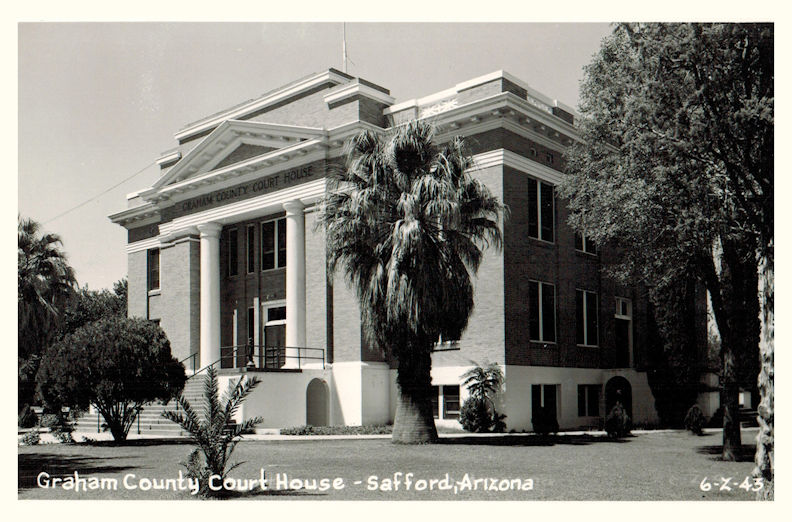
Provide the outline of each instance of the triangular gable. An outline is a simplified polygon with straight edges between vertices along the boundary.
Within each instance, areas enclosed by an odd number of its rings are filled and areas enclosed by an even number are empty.
[[[271,151],[278,150],[276,147],[270,147],[266,146],[243,143],[232,151],[214,167],[219,169],[247,159],[262,155]]]
[[[323,129],[245,121],[229,120],[220,125],[191,150],[151,187],[156,189],[194,177],[261,155],[267,154],[280,149],[293,146],[303,141],[324,137]]]

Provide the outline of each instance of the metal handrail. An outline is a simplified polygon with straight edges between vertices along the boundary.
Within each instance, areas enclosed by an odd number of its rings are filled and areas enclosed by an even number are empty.
[[[321,361],[322,368],[325,369],[325,350],[321,348],[289,346],[267,346],[248,344],[221,347],[221,353],[231,351],[220,357],[221,368],[238,368],[242,367],[260,369],[275,369],[283,367],[289,361],[297,361],[297,369],[301,369],[304,361]],[[297,355],[292,355],[291,351],[296,351]]]
[[[187,378],[188,380],[194,376],[202,373],[209,368],[219,365],[221,369],[225,368],[268,369],[280,369],[290,360],[297,360],[297,369],[302,369],[303,361],[321,361],[322,369],[325,369],[325,352],[324,348],[281,346],[266,346],[251,344],[243,344],[221,347],[221,353],[228,350],[232,350],[231,354],[223,355],[218,359],[207,365],[200,368]],[[193,368],[197,352],[183,360],[193,359]],[[288,355],[287,350],[297,350],[297,355]],[[244,365],[240,365],[241,356],[245,358]],[[224,363],[230,360],[230,364]]]
[[[182,365],[186,360],[191,360],[191,364],[193,373],[195,373],[195,364],[198,353],[194,352],[195,353],[192,353],[187,357],[179,361]]]

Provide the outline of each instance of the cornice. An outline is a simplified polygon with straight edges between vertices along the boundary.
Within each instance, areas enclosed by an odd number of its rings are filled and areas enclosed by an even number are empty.
[[[316,180],[270,193],[180,217],[159,226],[161,236],[169,236],[173,234],[179,234],[184,230],[190,229],[204,223],[212,222],[227,224],[269,214],[283,209],[283,204],[291,201],[298,200],[308,207],[325,195],[326,185],[325,177]]]
[[[360,83],[352,83],[346,85],[340,86],[327,93],[323,98],[326,104],[335,103],[354,96],[362,96],[377,101],[386,105],[391,105],[396,101],[393,97],[381,91]]]
[[[518,170],[531,176],[556,185],[563,180],[564,174],[506,149],[498,149],[473,156],[474,164],[473,171],[488,168],[494,166],[505,166]]]
[[[503,121],[505,125],[514,125],[524,128],[526,132],[531,132],[535,141],[543,140],[546,145],[556,148],[571,145],[578,137],[577,128],[545,112],[513,94],[507,92],[495,95],[444,111],[422,119],[433,121],[439,128],[438,136],[465,135],[470,127],[482,124],[493,118]],[[566,135],[567,139],[563,141],[562,135]]]
[[[123,210],[109,216],[110,221],[128,228],[132,225],[137,226],[143,226],[147,224],[159,222],[160,216],[160,210],[154,205],[150,203],[146,203],[136,207]]]
[[[325,131],[320,128],[234,120],[228,120],[221,123],[216,129],[193,148],[166,174],[160,178],[153,184],[152,188],[157,189],[203,172],[207,172],[216,166],[223,158],[217,156],[237,142],[249,142],[264,144],[280,149],[288,148],[290,143],[299,143],[303,140],[319,139],[325,137]]]

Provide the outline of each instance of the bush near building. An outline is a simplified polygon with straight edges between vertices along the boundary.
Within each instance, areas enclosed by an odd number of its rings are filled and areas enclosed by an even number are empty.
[[[64,406],[86,410],[92,404],[104,418],[115,441],[124,441],[142,406],[157,400],[166,402],[183,390],[186,378],[183,365],[172,357],[169,342],[163,331],[154,323],[140,318],[107,317],[85,325],[51,345],[42,361],[37,377],[37,391],[48,409],[57,411]]]

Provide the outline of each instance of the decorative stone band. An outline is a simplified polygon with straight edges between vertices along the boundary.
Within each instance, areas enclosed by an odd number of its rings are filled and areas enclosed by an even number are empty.
[[[283,190],[182,217],[160,225],[160,236],[128,244],[127,249],[128,253],[154,248],[175,238],[190,234],[195,234],[196,226],[202,223],[214,222],[228,224],[274,213],[286,208],[291,202],[298,200],[304,205],[309,207],[319,201],[325,192],[326,186],[325,177],[317,180]],[[499,149],[482,153],[474,156],[474,169],[480,169],[500,165],[504,165],[553,184],[559,183],[564,174],[511,151]]]

